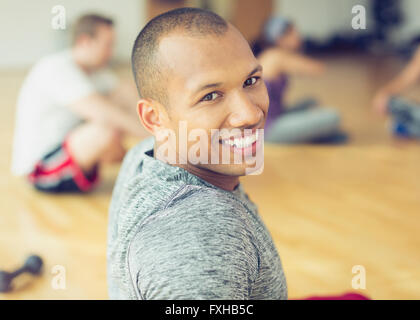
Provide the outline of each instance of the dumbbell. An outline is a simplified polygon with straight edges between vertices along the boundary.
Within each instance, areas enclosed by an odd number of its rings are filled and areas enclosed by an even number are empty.
[[[39,256],[35,255],[30,255],[26,260],[22,267],[13,272],[0,271],[0,292],[8,292],[12,290],[11,284],[14,278],[24,273],[28,273],[34,275],[39,275],[42,270],[43,261]]]

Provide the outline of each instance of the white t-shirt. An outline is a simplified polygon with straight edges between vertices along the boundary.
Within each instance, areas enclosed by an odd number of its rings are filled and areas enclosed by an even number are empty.
[[[116,86],[117,80],[110,70],[105,69],[89,74],[85,73],[74,61],[69,49],[46,57],[40,60],[31,70],[24,82],[20,92],[17,105],[12,164],[12,172],[16,175],[24,175],[29,174],[40,159],[62,143],[71,130],[84,121],[70,110],[68,106],[77,101],[94,93],[107,94]]]

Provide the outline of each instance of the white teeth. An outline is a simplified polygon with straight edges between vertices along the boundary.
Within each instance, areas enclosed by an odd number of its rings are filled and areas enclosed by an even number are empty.
[[[237,148],[246,148],[252,146],[253,143],[258,140],[258,129],[255,134],[250,136],[242,137],[244,138],[239,138],[233,139],[235,140],[229,139],[223,140],[224,143],[230,146],[233,146]]]

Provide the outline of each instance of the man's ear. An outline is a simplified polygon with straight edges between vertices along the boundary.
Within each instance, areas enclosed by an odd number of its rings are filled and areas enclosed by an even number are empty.
[[[137,109],[140,120],[147,131],[153,135],[154,135],[165,126],[165,120],[167,117],[164,107],[159,103],[155,101],[147,99],[142,99],[138,101]]]

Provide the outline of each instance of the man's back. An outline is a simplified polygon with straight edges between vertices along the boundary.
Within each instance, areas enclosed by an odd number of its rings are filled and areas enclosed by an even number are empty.
[[[125,160],[115,187],[110,209],[108,239],[108,276],[109,294],[111,299],[253,299],[287,299],[287,288],[280,260],[270,235],[258,214],[256,207],[247,197],[240,186],[232,192],[223,190],[212,185],[180,168],[168,165],[153,158],[153,139],[148,139],[130,151]]]

